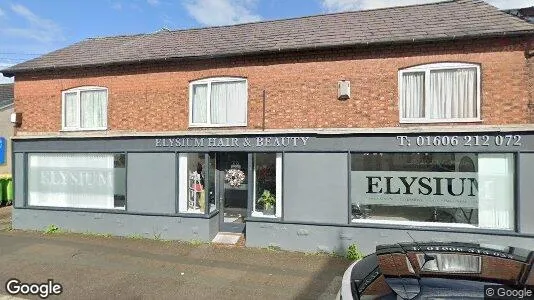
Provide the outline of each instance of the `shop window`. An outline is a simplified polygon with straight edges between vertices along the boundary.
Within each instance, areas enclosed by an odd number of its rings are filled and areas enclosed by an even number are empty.
[[[221,77],[219,78],[212,78],[199,80],[195,81],[190,84],[190,126],[210,127],[225,126],[247,126],[247,80],[242,78]]]
[[[480,67],[474,64],[454,63],[439,63],[417,66],[399,71],[400,121],[404,123],[447,122],[471,122],[480,120]]]
[[[282,153],[256,153],[254,156],[254,170],[253,174],[254,180],[254,188],[253,193],[254,197],[252,215],[256,217],[281,217],[282,205],[281,195]]]
[[[28,205],[35,206],[104,209],[126,209],[126,177],[125,154],[97,153],[30,153],[28,157]]]
[[[206,168],[206,153],[179,153],[179,212],[184,213],[193,213],[204,214],[206,211],[206,201],[208,201],[209,211],[213,211],[216,207],[214,182],[214,156],[209,158],[210,170]],[[208,189],[206,184],[208,184],[208,176],[211,178],[209,184],[213,185],[213,188]]]
[[[96,87],[81,87],[62,92],[62,130],[107,130],[107,111],[108,93],[106,88]]]
[[[440,225],[512,230],[514,226],[514,155],[507,153],[352,153],[351,158],[351,210],[353,222],[370,222],[415,225]]]

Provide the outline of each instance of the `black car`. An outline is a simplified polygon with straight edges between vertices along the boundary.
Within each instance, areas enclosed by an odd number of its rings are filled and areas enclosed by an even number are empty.
[[[528,293],[527,287],[534,285],[534,272],[533,268],[534,252],[522,248],[463,243],[437,243],[406,243],[378,246],[375,252],[354,263],[348,268],[343,277],[342,286],[338,294],[338,299],[482,299],[486,296],[499,296],[498,292],[503,292],[508,289],[522,290]]]

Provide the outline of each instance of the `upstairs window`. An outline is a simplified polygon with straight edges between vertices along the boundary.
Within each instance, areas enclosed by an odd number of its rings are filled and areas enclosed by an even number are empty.
[[[108,92],[106,88],[98,87],[79,87],[62,92],[62,126],[63,130],[107,130],[107,112]]]
[[[452,122],[469,122],[480,121],[480,67],[474,64],[456,63],[438,63],[418,66],[399,71],[400,123]]]
[[[191,126],[206,127],[243,126],[247,126],[247,80],[242,78],[223,77],[198,80],[190,83],[190,110],[189,117]]]

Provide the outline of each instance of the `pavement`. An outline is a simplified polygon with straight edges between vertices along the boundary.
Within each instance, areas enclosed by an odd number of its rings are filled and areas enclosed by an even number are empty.
[[[14,299],[6,293],[5,283],[12,277],[26,283],[46,283],[49,278],[63,286],[63,293],[49,299],[278,299],[333,299],[341,284],[341,278],[350,261],[340,257],[322,254],[311,254],[235,246],[99,236],[84,234],[62,233],[45,234],[40,232],[23,231],[4,229],[0,234],[0,300],[15,299],[40,299],[36,296],[15,295]],[[0,213],[6,208],[0,208]]]

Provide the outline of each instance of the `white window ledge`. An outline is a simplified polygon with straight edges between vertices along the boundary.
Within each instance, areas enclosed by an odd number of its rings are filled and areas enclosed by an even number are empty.
[[[400,118],[400,123],[405,124],[413,124],[434,123],[478,123],[482,122],[482,119],[478,118],[453,119],[427,119],[423,118],[419,119],[404,119]]]
[[[275,215],[268,215],[264,214],[261,212],[257,211],[253,211],[251,214],[252,217],[265,218],[272,218],[274,219],[279,217]]]
[[[352,219],[352,224],[370,224],[393,225],[404,225],[409,226],[432,227],[439,227],[462,228],[482,229],[491,230],[513,230],[508,228],[491,228],[479,227],[474,225],[462,223],[452,223],[432,222],[410,221],[387,220],[369,219]]]

